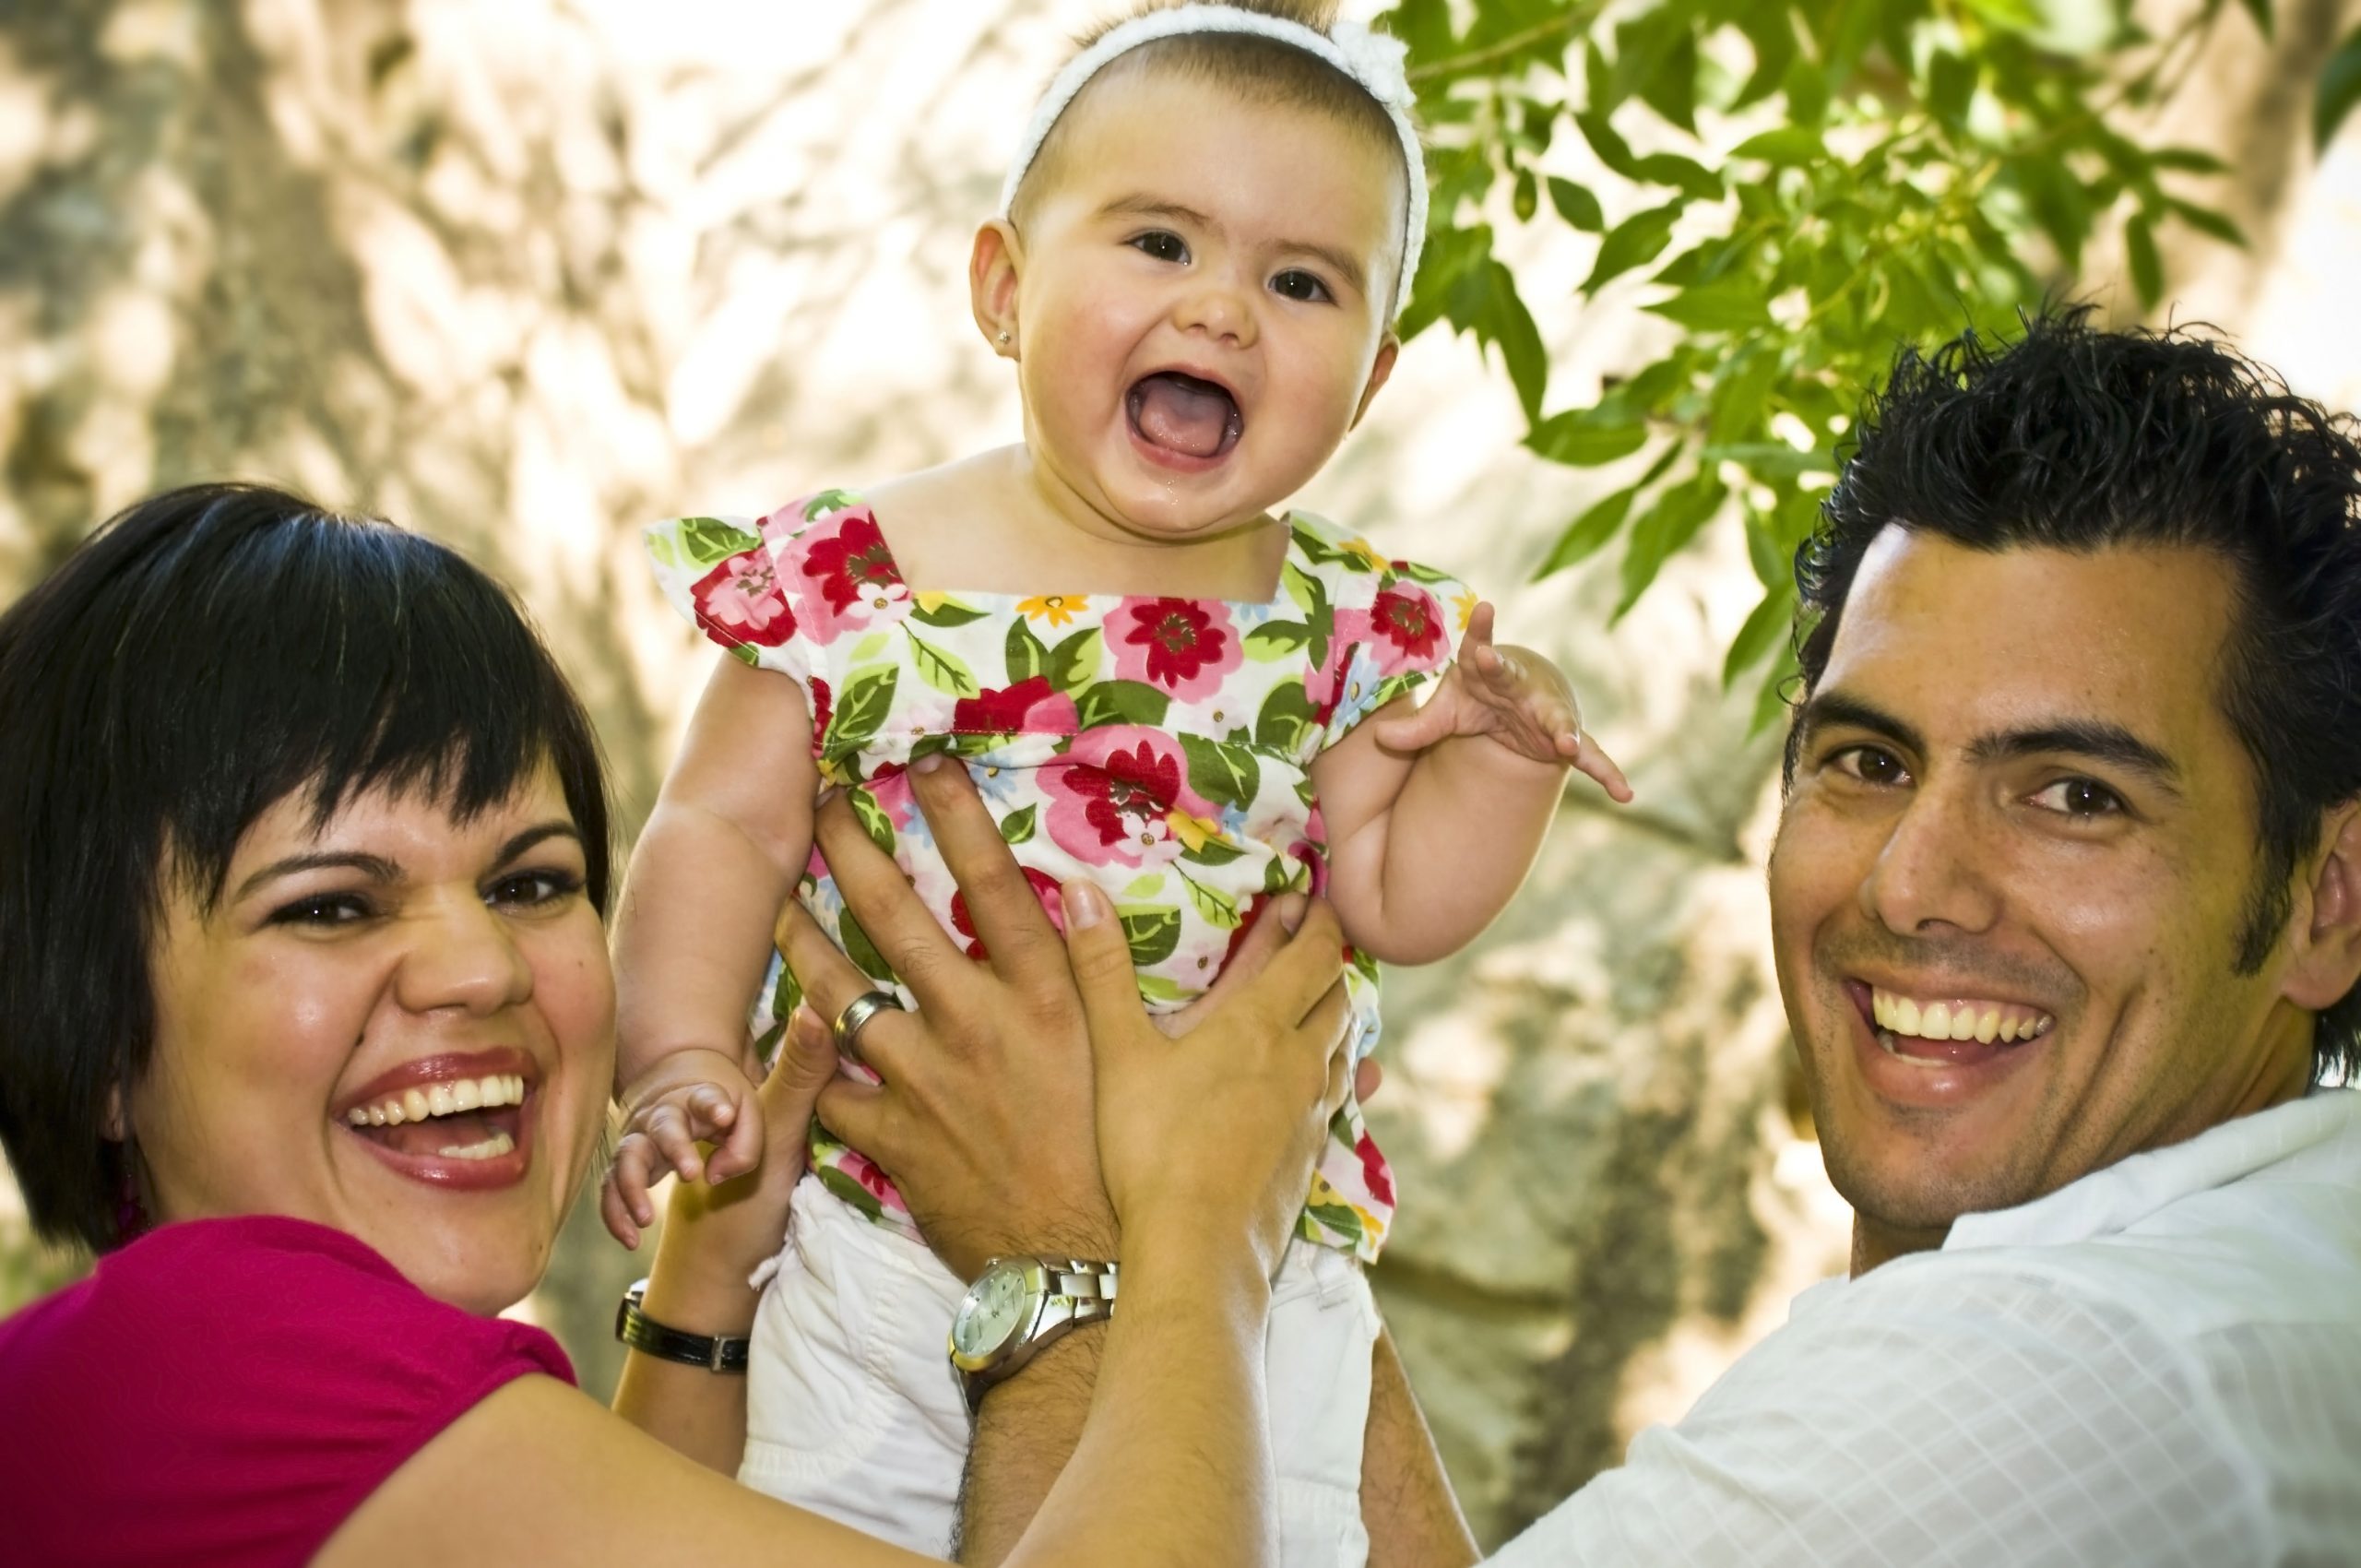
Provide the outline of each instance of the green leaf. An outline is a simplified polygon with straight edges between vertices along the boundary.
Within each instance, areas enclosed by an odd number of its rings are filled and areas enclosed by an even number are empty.
[[[1085,687],[1078,700],[1079,726],[1083,730],[1119,725],[1157,726],[1163,722],[1169,700],[1166,694],[1144,683],[1119,680],[1101,682]]]
[[[698,517],[682,518],[678,525],[679,536],[690,558],[697,564],[708,566],[753,548],[761,542],[758,535],[714,517]]]
[[[2153,169],[2205,174],[2216,174],[2227,172],[2228,166],[2224,160],[2211,153],[2196,148],[2169,147],[2151,150],[2146,154],[2148,162]],[[2361,42],[2361,32],[2356,32],[2354,40],[2348,42],[2348,48]]]
[[[881,851],[889,855],[895,851],[896,834],[890,816],[867,787],[857,787],[848,791],[848,801],[870,838]]]
[[[1514,277],[1505,265],[1494,259],[1488,267],[1490,295],[1484,319],[1485,335],[1498,343],[1528,422],[1538,416],[1548,371],[1548,355],[1535,321],[1517,291]]]
[[[2142,213],[2127,220],[2125,234],[2128,257],[2134,285],[2144,310],[2153,310],[2161,300],[2164,289],[2162,264],[2151,220]]]
[[[1641,98],[1667,120],[1692,136],[1696,134],[1695,110],[1699,59],[1696,36],[1691,24],[1679,7],[1667,7],[1664,14],[1678,19],[1678,30],[1656,67],[1639,90]]]
[[[847,754],[866,745],[876,735],[893,706],[899,670],[892,665],[856,671],[848,679],[838,699],[825,742],[832,754]]]
[[[1636,175],[1646,182],[1676,188],[1693,197],[1708,200],[1718,199],[1724,192],[1721,177],[1694,160],[1678,154],[1657,153],[1639,159],[1633,166]]]
[[[1254,737],[1256,745],[1286,756],[1299,756],[1321,734],[1315,713],[1301,681],[1287,680],[1273,687],[1257,718]]]
[[[1956,129],[1964,126],[1978,80],[1978,67],[1958,54],[1946,50],[1935,50],[1928,62],[1928,97],[1930,108],[1943,124]]]
[[[1661,493],[1651,509],[1633,523],[1622,564],[1622,593],[1612,618],[1619,621],[1655,579],[1666,559],[1691,540],[1720,506],[1726,491],[1719,480],[1706,470]]]
[[[2268,41],[2272,39],[2274,31],[2271,0],[2240,0],[2243,7],[2254,21],[2264,39]]]
[[[1005,642],[1005,658],[1008,686],[1014,686],[1048,672],[1050,657],[1048,648],[1033,632],[1025,617],[1018,615],[1012,620]]]
[[[1646,442],[1647,427],[1637,415],[1610,410],[1603,405],[1557,414],[1535,426],[1528,434],[1525,445],[1545,459],[1573,467],[1592,467],[1610,462],[1635,452]]]
[[[2057,246],[2061,260],[2070,271],[2076,267],[2091,228],[2092,204],[2086,188],[2063,160],[2041,153],[2011,159],[2010,167],[2014,182],[2035,220]]]
[[[1091,627],[1075,632],[1060,643],[1050,654],[1047,672],[1054,689],[1072,695],[1089,683],[1097,674],[1101,635],[1098,628]]]
[[[911,616],[924,624],[940,628],[954,628],[985,619],[990,612],[971,608],[945,597],[942,601],[931,609],[914,600]]]
[[[2332,140],[2357,101],[2361,101],[2361,29],[2356,29],[2344,39],[2321,70],[2314,113],[2315,147],[2324,149]]]
[[[1639,488],[1635,485],[1613,493],[1586,509],[1566,529],[1540,567],[1534,574],[1535,581],[1570,567],[1597,552],[1617,534],[1628,516]]]
[[[1709,444],[1719,445],[1762,431],[1766,425],[1770,389],[1778,374],[1781,355],[1769,342],[1760,342],[1725,363],[1715,376],[1707,436]]]
[[[1741,6],[1737,23],[1754,50],[1754,69],[1729,108],[1734,113],[1767,99],[1778,91],[1797,54],[1797,43],[1791,8],[1784,4]],[[1815,124],[1819,117],[1816,113],[1807,118]]]
[[[1169,957],[1177,949],[1181,928],[1181,915],[1178,908],[1132,907],[1118,911],[1130,951],[1134,968],[1147,968]]]
[[[1303,1218],[1305,1222],[1316,1222],[1317,1226],[1335,1233],[1355,1244],[1361,1239],[1363,1229],[1357,1211],[1346,1205],[1312,1205],[1306,1207]]]
[[[1577,291],[1586,295],[1595,295],[1598,289],[1614,278],[1655,259],[1669,244],[1672,227],[1684,203],[1677,201],[1636,213],[1610,230],[1602,239],[1592,271]]]
[[[1212,838],[1194,849],[1184,849],[1180,858],[1187,862],[1211,867],[1226,865],[1245,858],[1245,850],[1223,839]]]
[[[882,1220],[884,1214],[883,1206],[876,1194],[871,1192],[857,1180],[841,1170],[832,1166],[823,1166],[815,1172],[825,1188],[872,1222]]]
[[[2192,228],[2225,243],[2243,249],[2248,243],[2243,232],[2225,215],[2196,204],[2175,198],[2167,198],[2166,205],[2172,213]]]
[[[1743,275],[1684,290],[1670,298],[1646,305],[1643,308],[1697,331],[1747,332],[1772,325],[1767,300],[1757,279]]]
[[[1012,846],[1023,844],[1032,838],[1036,831],[1038,816],[1038,804],[1029,804],[1020,810],[1013,813],[1000,821],[999,827],[1003,841]]]
[[[1562,219],[1572,227],[1584,232],[1600,233],[1605,226],[1604,214],[1597,197],[1586,186],[1553,174],[1547,182],[1552,205]]]
[[[1769,653],[1792,627],[1796,600],[1792,583],[1774,584],[1742,626],[1726,656],[1722,680],[1726,690],[1734,685],[1738,677]]]
[[[1519,168],[1513,184],[1512,202],[1513,212],[1520,222],[1529,222],[1536,216],[1538,207],[1538,190],[1536,179],[1530,168]]]
[[[1775,165],[1800,165],[1814,162],[1825,156],[1826,149],[1820,131],[1804,126],[1787,125],[1762,132],[1739,143],[1728,155],[1731,160],[1758,160]]]
[[[936,690],[957,698],[971,698],[982,690],[979,682],[965,660],[956,655],[937,647],[918,636],[905,624],[904,634],[912,649],[912,663],[921,680]]]
[[[1243,651],[1248,658],[1263,662],[1274,662],[1288,657],[1304,647],[1311,638],[1311,628],[1307,624],[1288,622],[1266,622],[1250,630],[1243,641]]]
[[[1261,789],[1259,763],[1252,751],[1183,731],[1180,738],[1187,760],[1190,786],[1199,795],[1216,804],[1244,808],[1252,804]]]
[[[1613,128],[1605,113],[1592,108],[1575,115],[1575,123],[1596,157],[1611,172],[1631,179],[1643,178],[1636,172],[1637,160],[1627,141]]]
[[[1184,883],[1190,900],[1205,922],[1219,929],[1235,929],[1240,922],[1240,914],[1235,900],[1216,889],[1208,887],[1183,874],[1180,879]]]

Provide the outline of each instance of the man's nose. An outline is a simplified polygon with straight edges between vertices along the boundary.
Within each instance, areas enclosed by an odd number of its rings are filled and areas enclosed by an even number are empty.
[[[530,999],[533,976],[507,922],[480,899],[458,896],[416,914],[410,926],[411,942],[403,958],[397,982],[397,997],[406,1008],[419,1013],[452,1009],[483,1016]]]
[[[1911,795],[1861,885],[1859,895],[1863,910],[1899,935],[1928,935],[1952,932],[1975,933],[1990,928],[2000,904],[1990,873],[1997,849],[1987,837],[1991,826],[1967,791],[1922,789]]]

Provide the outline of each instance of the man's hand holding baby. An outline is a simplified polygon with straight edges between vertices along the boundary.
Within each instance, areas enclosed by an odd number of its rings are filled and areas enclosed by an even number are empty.
[[[1375,736],[1385,748],[1400,753],[1418,753],[1456,736],[1488,736],[1514,754],[1538,763],[1570,766],[1599,783],[1617,802],[1629,802],[1633,793],[1619,766],[1582,727],[1579,703],[1566,676],[1548,659],[1530,648],[1493,643],[1495,611],[1488,601],[1475,608],[1456,661],[1440,679],[1430,698],[1412,714],[1376,721]]]

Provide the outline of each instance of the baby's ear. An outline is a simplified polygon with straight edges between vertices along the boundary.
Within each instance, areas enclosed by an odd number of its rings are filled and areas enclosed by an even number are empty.
[[[977,325],[996,354],[1013,359],[1018,355],[1016,303],[1024,260],[1022,239],[1006,218],[993,218],[979,227],[972,244],[969,270],[972,309]]]
[[[1370,374],[1349,428],[1357,428],[1378,392],[1389,378],[1401,347],[1399,337],[1389,327],[1384,334],[1373,362]]]

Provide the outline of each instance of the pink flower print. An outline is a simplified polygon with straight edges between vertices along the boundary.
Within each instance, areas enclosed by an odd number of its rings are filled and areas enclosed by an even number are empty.
[[[1422,588],[1406,578],[1381,591],[1368,611],[1341,611],[1337,616],[1338,643],[1366,647],[1380,674],[1390,675],[1411,670],[1430,670],[1440,663],[1446,648],[1446,616],[1440,603]]]
[[[1120,678],[1156,686],[1181,701],[1193,702],[1214,695],[1224,677],[1241,664],[1244,651],[1225,607],[1216,602],[1184,599],[1126,599],[1105,620],[1105,638]]]
[[[1061,885],[1057,879],[1037,869],[1025,867],[1024,873],[1051,924],[1062,937],[1064,933]],[[978,936],[963,892],[955,892],[950,908],[951,921],[955,933],[965,939],[965,951],[970,958],[981,961],[990,957],[987,949]]]
[[[1073,733],[1080,724],[1074,699],[1052,687],[1047,676],[1038,675],[1006,689],[980,691],[976,697],[958,700],[953,712],[952,730],[960,734]]]
[[[1111,726],[1084,732],[1065,755],[1040,767],[1038,778],[1049,802],[1045,830],[1053,842],[1084,864],[1136,866],[1169,861],[1180,852],[1169,819],[1176,809],[1200,818],[1211,815],[1213,808],[1186,787],[1186,762],[1177,740],[1164,732],[1139,726]]]
[[[779,647],[797,632],[797,620],[778,584],[777,569],[766,549],[757,546],[719,563],[690,589],[697,624],[726,644]]]
[[[908,1214],[907,1206],[884,1172],[869,1158],[858,1151],[848,1148],[835,1159],[836,1168],[851,1178],[878,1200],[882,1207],[889,1214]]]
[[[833,695],[827,682],[815,675],[809,679],[813,754],[816,757],[822,754],[827,730],[833,716]]]
[[[834,528],[815,529],[803,536],[796,551],[798,569],[815,589],[803,597],[815,636],[830,639],[848,627],[866,626],[874,615],[910,596],[872,515],[865,507],[840,514]]]
[[[1369,1194],[1388,1208],[1394,1205],[1395,1200],[1389,1165],[1369,1134],[1363,1131],[1354,1149],[1362,1166],[1364,1186]]]

